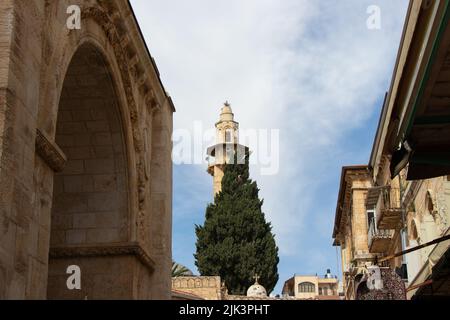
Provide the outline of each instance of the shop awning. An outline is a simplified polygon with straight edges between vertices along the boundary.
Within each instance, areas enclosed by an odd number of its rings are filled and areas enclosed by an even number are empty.
[[[439,21],[435,38],[429,38],[432,44],[431,53],[422,77],[417,80],[417,91],[407,108],[400,118],[400,123],[396,143],[400,148],[393,153],[391,163],[391,176],[395,176],[409,164],[407,180],[418,180],[450,175],[450,22],[450,8],[447,2],[441,4],[443,13]]]

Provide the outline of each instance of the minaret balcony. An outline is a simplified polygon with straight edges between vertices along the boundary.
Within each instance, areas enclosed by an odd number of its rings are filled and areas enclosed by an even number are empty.
[[[244,155],[248,152],[249,148],[240,144],[236,143],[218,143],[218,144],[211,146],[207,149],[207,155],[216,158],[223,157],[228,154],[231,153],[235,154],[236,151],[241,154]]]

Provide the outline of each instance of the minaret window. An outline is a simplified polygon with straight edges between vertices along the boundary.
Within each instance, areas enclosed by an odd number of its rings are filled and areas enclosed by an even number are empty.
[[[232,131],[231,129],[227,129],[225,133],[225,142],[227,143],[231,143],[232,141]]]

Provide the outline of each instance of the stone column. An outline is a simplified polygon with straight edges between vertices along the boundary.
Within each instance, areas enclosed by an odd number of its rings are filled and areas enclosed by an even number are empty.
[[[151,279],[151,299],[170,299],[171,285],[171,270],[172,256],[171,251],[172,243],[171,239],[172,221],[172,162],[171,158],[172,144],[171,138],[172,128],[172,113],[169,108],[168,103],[153,115],[152,130],[152,149],[150,177],[151,203],[151,255],[156,264],[154,272]]]

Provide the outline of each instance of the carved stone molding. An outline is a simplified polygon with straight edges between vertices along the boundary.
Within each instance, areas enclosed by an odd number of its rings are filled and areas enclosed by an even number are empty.
[[[45,161],[50,168],[56,172],[61,172],[64,168],[67,159],[65,155],[59,147],[55,143],[50,141],[38,128],[36,134],[35,146],[37,154]]]
[[[185,289],[202,288],[214,288],[220,286],[220,277],[216,276],[179,276],[181,277],[172,278],[172,287],[175,288]]]
[[[86,257],[96,257],[119,256],[125,256],[129,255],[137,257],[141,263],[148,267],[152,273],[155,269],[155,263],[143,248],[136,242],[130,242],[128,243],[102,244],[89,245],[54,247],[50,248],[49,258],[54,259],[75,258]]]

